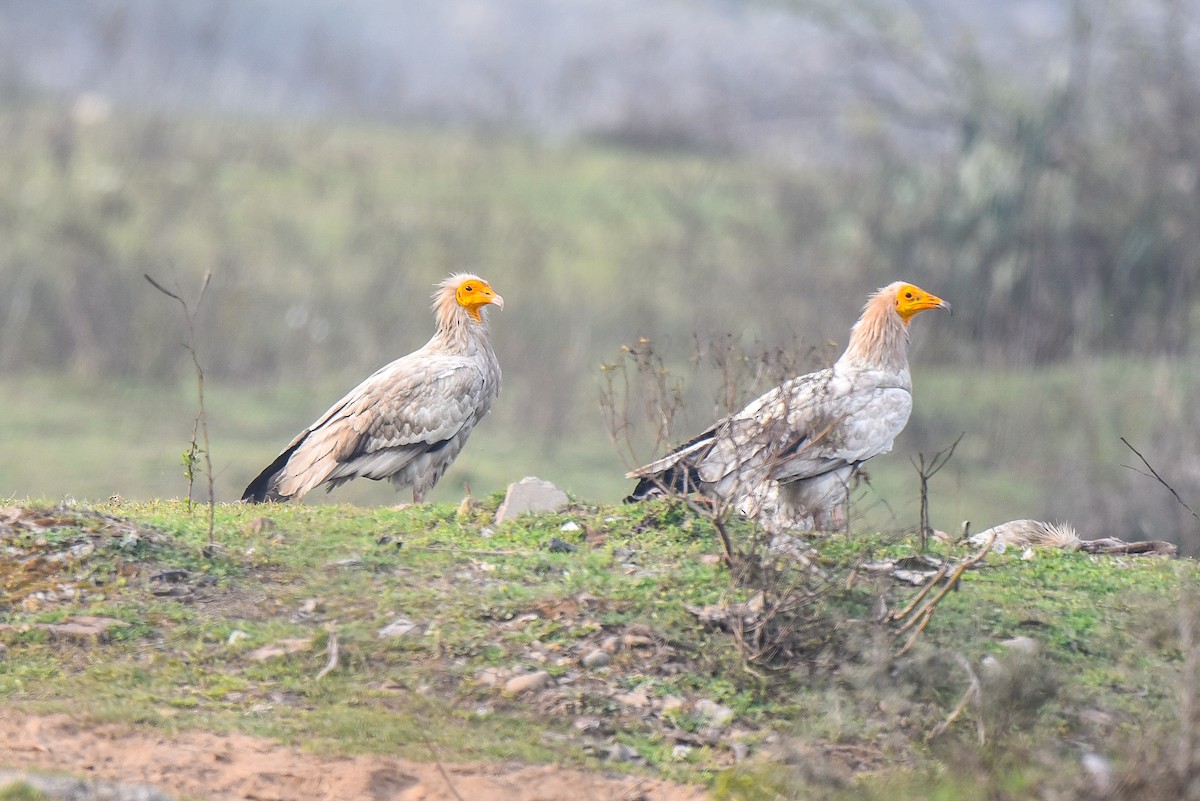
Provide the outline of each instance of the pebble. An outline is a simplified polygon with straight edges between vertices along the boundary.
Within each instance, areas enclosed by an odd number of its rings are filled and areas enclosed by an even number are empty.
[[[649,697],[644,690],[637,690],[632,692],[618,694],[613,696],[613,700],[622,706],[626,707],[639,709],[648,707],[650,703]]]
[[[547,684],[551,678],[549,673],[545,671],[537,671],[535,672],[515,676],[506,682],[504,688],[505,692],[516,694],[538,689]]]
[[[666,696],[661,699],[660,706],[660,710],[664,713],[682,709],[685,705],[685,700],[677,696]]]
[[[571,532],[578,531],[582,528],[575,521],[569,521],[560,526],[560,531],[565,532]]]
[[[701,699],[695,703],[694,708],[697,713],[701,715],[711,723],[716,726],[723,726],[731,722],[734,716],[734,712],[729,708],[708,699]]]
[[[235,630],[227,637],[227,645],[233,645],[239,641],[244,639],[248,639],[249,635],[245,631],[239,630]]]
[[[607,666],[611,663],[611,655],[607,652],[601,649],[597,649],[592,651],[583,657],[582,662],[583,666],[589,669],[594,669]]]
[[[621,743],[614,743],[609,749],[607,756],[608,761],[615,762],[629,762],[641,759],[639,752],[631,746]]]
[[[548,548],[551,552],[561,553],[578,552],[578,547],[557,537],[553,537],[549,543]]]
[[[400,637],[414,632],[419,627],[415,622],[403,617],[398,617],[390,623],[381,628],[377,632],[377,637],[382,639]]]

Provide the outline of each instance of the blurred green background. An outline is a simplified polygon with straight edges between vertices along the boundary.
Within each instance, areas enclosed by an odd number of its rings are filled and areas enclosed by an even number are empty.
[[[469,269],[489,279],[508,302],[491,320],[506,381],[499,402],[435,492],[434,501],[495,491],[526,474],[553,480],[582,500],[613,502],[628,490],[626,454],[611,442],[601,405],[602,365],[621,359],[621,345],[646,337],[687,389],[675,439],[697,432],[719,410],[708,344],[729,336],[746,348],[784,348],[807,370],[836,357],[869,290],[903,277],[953,302],[955,315],[923,315],[914,326],[915,414],[892,454],[873,461],[855,512],[871,525],[900,528],[916,524],[917,476],[909,460],[963,439],[949,466],[932,481],[933,524],[948,530],[1024,517],[1073,521],[1084,537],[1165,538],[1200,551],[1200,527],[1119,441],[1126,436],[1186,500],[1200,507],[1200,364],[1200,70],[1195,62],[1198,2],[873,3],[637,2],[345,2],[0,2],[0,495],[43,498],[174,497],[187,493],[180,457],[190,441],[197,402],[180,308],[148,285],[144,273],[193,300],[206,273],[212,280],[195,320],[196,350],[205,371],[217,499],[230,501],[293,435],[372,369],[423,344],[432,331],[428,294],[445,273]],[[395,503],[408,499],[384,484],[360,481],[307,502]],[[650,458],[654,443],[639,429],[636,456]]]

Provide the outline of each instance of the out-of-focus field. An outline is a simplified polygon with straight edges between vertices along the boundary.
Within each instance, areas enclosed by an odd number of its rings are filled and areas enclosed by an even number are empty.
[[[839,352],[868,291],[903,276],[952,301],[955,315],[926,315],[913,324],[914,417],[891,455],[873,461],[856,512],[878,528],[909,528],[917,521],[917,479],[909,459],[943,449],[963,433],[959,451],[932,484],[933,524],[946,530],[1024,517],[1070,520],[1087,536],[1170,539],[1193,552],[1196,523],[1155,481],[1121,466],[1137,460],[1119,441],[1127,436],[1194,507],[1200,492],[1200,463],[1187,433],[1199,426],[1186,265],[1150,244],[1177,240],[1183,205],[1140,220],[1129,212],[1151,185],[1126,181],[1121,192],[1071,195],[1072,214],[1046,215],[1066,202],[1057,183],[979,183],[974,168],[1013,166],[994,150],[964,153],[958,173],[916,163],[902,167],[780,167],[745,156],[639,151],[583,141],[554,146],[511,135],[105,112],[81,104],[0,104],[0,178],[11,190],[0,195],[0,431],[0,494],[18,497],[175,497],[187,492],[180,465],[197,410],[180,308],[144,281],[145,272],[192,301],[205,273],[213,277],[195,318],[195,345],[206,372],[217,498],[229,501],[305,425],[376,367],[421,345],[432,331],[427,302],[432,283],[452,270],[475,269],[491,280],[509,303],[493,320],[494,341],[506,375],[502,397],[435,494],[437,501],[493,491],[524,475],[539,474],[586,500],[615,501],[627,491],[627,461],[610,442],[600,406],[603,364],[620,358],[621,345],[647,336],[686,389],[671,439],[677,442],[707,426],[716,414],[712,357],[696,351],[729,335],[739,349],[786,351],[799,370],[820,367]],[[1097,260],[1079,280],[1054,249],[1077,234],[1086,228]],[[355,481],[331,499],[369,505],[407,500],[385,485]],[[656,455],[642,435],[638,458]]]
[[[917,473],[910,462],[921,451],[928,457],[964,433],[953,459],[931,482],[932,521],[936,527],[954,531],[965,518],[977,529],[1018,517],[1075,521],[1084,537],[1169,538],[1173,532],[1148,529],[1128,510],[1149,509],[1164,515],[1183,511],[1156,481],[1125,466],[1142,467],[1120,440],[1123,435],[1135,444],[1162,441],[1163,427],[1200,389],[1196,372],[1170,360],[1147,365],[1110,361],[1049,369],[1000,372],[962,368],[915,367],[915,415],[892,453],[868,463],[869,486],[859,487],[853,515],[883,531],[913,527],[918,519]],[[191,439],[196,406],[195,385],[87,384],[59,377],[19,376],[0,383],[0,440],[0,494],[12,497],[103,499],[115,494],[131,500],[182,497],[188,492],[181,459]],[[553,447],[524,431],[510,399],[503,394],[494,412],[474,433],[468,447],[433,493],[433,501],[457,501],[468,484],[473,494],[483,497],[528,474],[552,480],[583,502],[616,502],[629,488],[624,460],[606,433],[597,392],[592,403],[578,407],[568,424],[572,434]],[[207,406],[217,497],[221,501],[236,500],[245,484],[306,424],[350,384],[330,379],[310,385],[257,389],[220,385],[208,387]],[[306,502],[387,505],[411,500],[407,491],[395,492],[390,484],[360,480],[332,492],[311,494]],[[203,478],[197,478],[195,497],[206,497]],[[1178,531],[1187,532],[1187,519],[1180,519]]]

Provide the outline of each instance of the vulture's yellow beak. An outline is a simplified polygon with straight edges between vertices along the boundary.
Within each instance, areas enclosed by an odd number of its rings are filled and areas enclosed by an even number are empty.
[[[491,304],[503,309],[504,301],[502,297],[494,291],[487,282],[477,278],[471,278],[463,282],[456,290],[456,301],[470,312],[473,317],[479,320],[479,310],[484,306]]]
[[[906,323],[914,316],[923,311],[931,309],[944,309],[951,312],[951,305],[946,301],[911,284],[904,284],[897,290],[895,306],[898,314]]]

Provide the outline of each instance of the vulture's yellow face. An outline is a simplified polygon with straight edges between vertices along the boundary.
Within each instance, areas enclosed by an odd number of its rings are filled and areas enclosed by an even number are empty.
[[[931,309],[941,309],[950,310],[950,304],[936,296],[925,291],[914,285],[908,284],[903,284],[896,290],[895,307],[897,313],[906,324],[917,314],[923,311]]]
[[[504,301],[502,297],[494,291],[490,285],[485,281],[476,277],[469,277],[461,282],[457,288],[455,294],[456,301],[477,321],[481,320],[480,309],[489,304],[494,304],[503,309]]]

